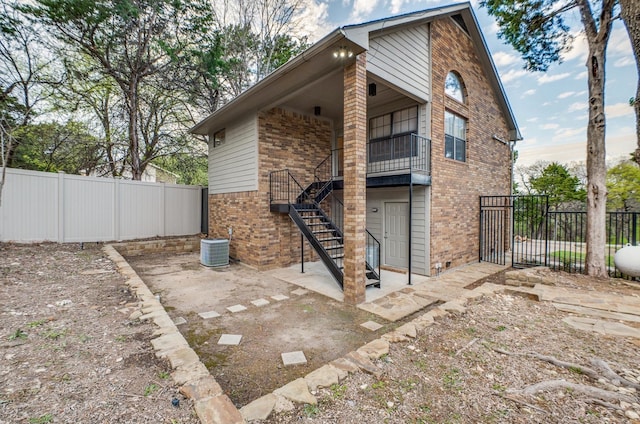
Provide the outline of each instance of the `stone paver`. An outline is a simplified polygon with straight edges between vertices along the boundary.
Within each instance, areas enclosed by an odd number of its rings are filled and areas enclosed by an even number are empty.
[[[273,410],[276,403],[277,397],[272,392],[255,400],[241,408],[240,411],[243,417],[246,421],[259,420],[266,420]]]
[[[553,306],[560,311],[569,312],[595,317],[606,318],[625,321],[631,322],[640,323],[640,316],[622,313],[606,311],[592,308],[575,305],[557,303],[553,303]]]
[[[186,324],[187,322],[187,320],[183,317],[178,317],[173,320],[173,321],[176,326]]]
[[[225,334],[222,334],[217,344],[220,345],[239,345],[241,341],[242,337],[242,335]]]
[[[276,294],[278,295],[271,296],[272,299],[278,301],[282,301],[288,299],[289,299],[289,297],[285,295],[280,294]]]
[[[273,393],[284,397],[296,403],[317,404],[317,400],[309,391],[307,384],[303,378],[299,378],[276,390]]]
[[[621,323],[600,320],[582,317],[566,317],[562,321],[575,328],[586,331],[596,332],[600,334],[618,336],[640,338],[640,330]]]
[[[247,309],[245,306],[238,304],[225,308],[229,311],[233,313],[235,313],[243,311]]]
[[[368,321],[359,325],[367,329],[372,331],[376,331],[384,326],[380,324],[373,321]]]
[[[281,356],[284,366],[289,366],[302,364],[306,364],[307,360],[305,356],[303,351],[295,351],[291,352],[282,353]]]
[[[389,342],[385,340],[381,339],[376,339],[355,350],[359,353],[371,359],[377,359],[389,353]]]
[[[330,365],[325,365],[320,368],[315,370],[304,377],[304,381],[305,380],[310,391],[314,391],[318,388],[329,387],[333,384],[337,384],[339,381],[339,374],[337,369]]]
[[[254,300],[249,303],[252,303],[254,306],[259,307],[264,306],[269,304],[271,303],[267,300],[263,298],[259,298],[261,299]]]
[[[244,424],[245,421],[240,413],[235,407],[229,398],[225,395],[220,395],[195,402],[195,410],[202,424]]]
[[[215,311],[210,311],[206,312],[198,313],[199,316],[204,319],[208,319],[220,317],[221,315]]]
[[[297,289],[292,291],[291,293],[297,295],[297,296],[301,296],[308,293],[309,291],[305,289],[299,288]]]

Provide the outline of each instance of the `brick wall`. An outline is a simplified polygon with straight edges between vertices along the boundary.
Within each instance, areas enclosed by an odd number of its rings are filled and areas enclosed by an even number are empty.
[[[509,195],[510,179],[510,155],[508,146],[491,138],[495,134],[504,139],[508,136],[507,124],[496,100],[496,96],[485,76],[471,40],[450,18],[434,21],[431,27],[432,42],[432,171],[431,228],[431,271],[435,273],[434,264],[450,262],[452,267],[478,260],[479,208],[479,195]],[[468,118],[467,143],[467,162],[461,162],[444,158],[444,108]],[[444,94],[444,81],[449,71],[456,71],[462,78],[465,87],[466,105],[462,105]]]
[[[199,252],[201,239],[199,236],[192,237],[168,238],[116,243],[111,244],[122,256],[138,256],[146,254],[161,253],[180,253]]]
[[[288,168],[303,187],[313,181],[313,171],[320,162],[330,154],[332,134],[331,122],[292,111],[277,108],[258,114],[258,191],[209,195],[209,237],[228,237],[228,227],[233,226],[233,237],[230,247],[231,257],[262,269],[267,269],[287,266],[300,262],[300,233],[296,226],[286,214],[272,213],[269,209],[269,172]],[[311,246],[305,242],[305,260],[317,260]]]

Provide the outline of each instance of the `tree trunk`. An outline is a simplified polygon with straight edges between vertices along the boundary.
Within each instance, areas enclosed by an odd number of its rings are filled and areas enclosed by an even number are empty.
[[[611,30],[611,23],[614,0],[603,0],[599,21],[595,22],[588,0],[578,0],[582,20],[589,47],[589,52],[586,64],[588,70],[589,118],[587,129],[587,230],[586,241],[587,245],[586,264],[587,275],[600,278],[607,278],[608,274],[605,262],[606,204],[607,191],[606,184],[605,113],[604,93],[605,73],[605,62],[606,50]]]
[[[634,106],[636,117],[636,127],[637,147],[634,153],[634,159],[640,166],[640,1],[636,0],[620,0],[621,14],[622,19],[625,24],[631,43],[636,63],[638,78]]]
[[[129,119],[128,125],[129,151],[130,162],[132,175],[132,180],[141,180],[142,174],[140,166],[140,159],[138,153],[139,149],[138,126],[138,113],[139,109],[138,84],[135,75],[131,80],[127,94]]]

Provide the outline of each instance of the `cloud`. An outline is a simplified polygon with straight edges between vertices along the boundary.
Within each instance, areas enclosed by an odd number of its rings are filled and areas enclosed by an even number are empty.
[[[522,77],[528,73],[526,70],[522,69],[512,69],[502,74],[501,75],[501,79],[504,84],[508,83],[514,80],[516,80]]]
[[[296,35],[300,35],[307,36],[311,42],[315,42],[334,29],[334,26],[328,22],[328,2],[312,0],[302,0],[300,8],[295,18],[296,22]]]
[[[605,113],[607,118],[612,118],[630,115],[634,114],[634,109],[627,103],[621,102],[623,103],[618,103],[605,106]]]
[[[352,7],[352,12],[349,18],[351,22],[356,23],[364,20],[378,7],[379,0],[354,0]]]
[[[567,111],[570,112],[585,111],[583,110],[587,109],[587,103],[585,102],[574,102],[568,107]]]
[[[633,55],[630,40],[627,32],[622,26],[618,26],[612,30],[607,50],[607,53],[616,56],[625,56],[630,57]]]
[[[545,130],[550,130],[557,129],[561,126],[559,124],[555,123],[550,123],[546,124],[543,124],[539,126],[539,128]]]
[[[399,14],[402,9],[403,4],[407,2],[409,0],[391,0],[390,8],[390,12],[393,14]]]
[[[536,93],[536,90],[534,89],[530,89],[525,91],[524,91],[521,96],[521,98],[525,97],[530,96]]]
[[[526,120],[528,122],[536,122],[540,119],[537,117],[533,117]]]
[[[567,51],[561,53],[561,59],[565,62],[571,61],[576,59],[580,59],[584,62],[588,54],[588,45],[585,34],[581,32],[573,32],[572,35],[574,39],[571,45]]]
[[[576,93],[573,91],[569,91],[561,93],[557,96],[558,99],[562,99],[573,96]]]
[[[573,78],[576,80],[586,80],[588,75],[586,70],[584,70],[580,72]]]
[[[630,56],[623,56],[614,62],[614,67],[622,67],[631,65],[635,65],[635,60]]]
[[[500,67],[506,67],[520,62],[520,58],[512,54],[500,51],[493,54],[493,59],[495,64]]]
[[[575,128],[561,128],[556,131],[552,139],[554,141],[565,141],[574,137],[577,135],[586,135],[586,125],[585,127]]]
[[[561,80],[566,78],[570,76],[571,74],[567,72],[568,73],[563,73],[554,75],[544,74],[538,78],[538,83],[540,84],[544,84],[553,82]]]

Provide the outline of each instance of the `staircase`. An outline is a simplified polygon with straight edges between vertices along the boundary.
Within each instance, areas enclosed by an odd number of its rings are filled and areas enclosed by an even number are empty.
[[[324,181],[319,179],[316,171],[316,181],[303,188],[287,169],[270,172],[270,193],[271,211],[276,212],[287,213],[313,248],[341,288],[343,288],[344,270],[344,238],[340,223],[333,220],[321,207],[322,203],[335,204],[342,209],[342,203],[333,194],[333,183],[331,179]],[[367,270],[367,286],[380,287],[379,254],[380,250],[379,243],[367,230],[367,252],[372,253],[365,259]]]

